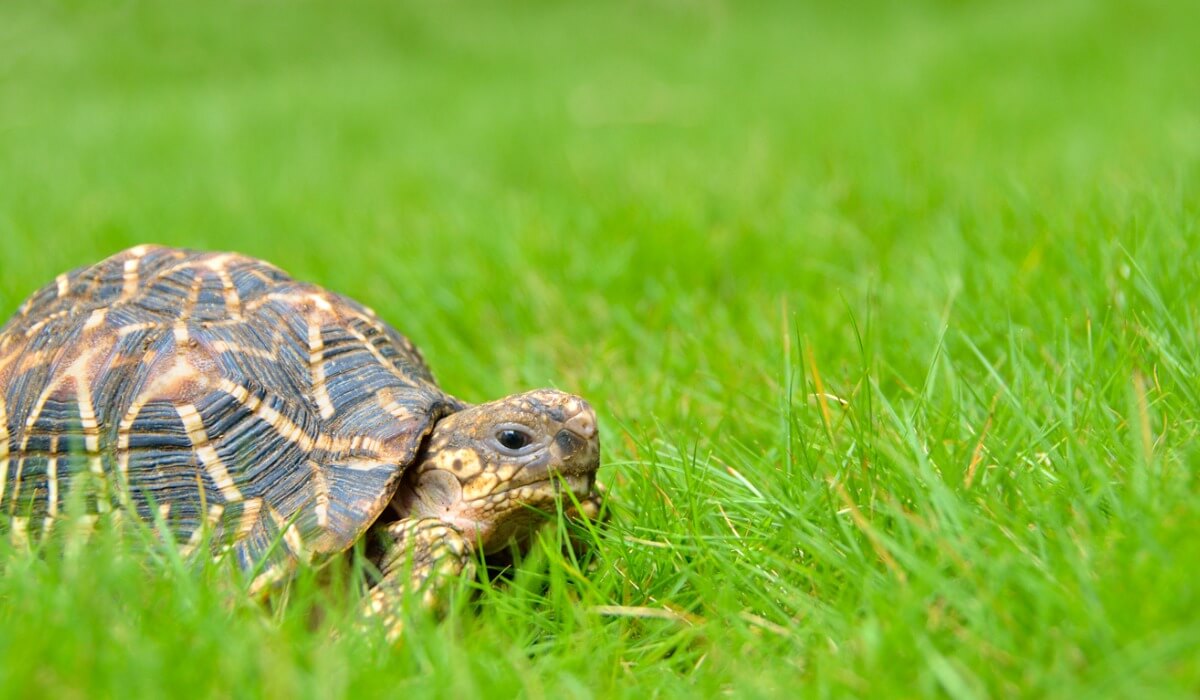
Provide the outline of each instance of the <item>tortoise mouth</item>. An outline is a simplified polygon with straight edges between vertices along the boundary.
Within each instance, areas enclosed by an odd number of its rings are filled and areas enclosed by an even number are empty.
[[[526,500],[522,496],[534,497],[543,495],[553,500],[568,491],[578,498],[583,498],[591,494],[596,480],[596,470],[584,472],[570,473],[560,471],[530,470],[526,469],[527,473],[498,486],[487,495],[473,500],[480,501],[494,500],[501,495],[510,499]]]
[[[571,492],[580,498],[586,497],[592,495],[594,490],[596,479],[596,471],[592,470],[584,474],[564,475],[554,475],[551,479],[556,490],[560,490],[564,484],[568,487]]]
[[[498,523],[514,517],[516,513],[538,511],[545,513],[554,513],[560,502],[565,510],[573,506],[572,500],[581,501],[595,495],[596,472],[577,474],[552,473],[549,477],[521,484],[514,483],[497,489],[484,496],[476,498],[465,498],[447,510],[447,513],[456,511],[459,518],[476,521],[483,525]]]
[[[572,509],[574,504],[565,494],[570,493],[576,501],[581,502],[595,495],[595,471],[585,474],[568,475],[556,473],[549,478],[494,491],[487,496],[469,500],[464,499],[441,510],[435,516],[460,530],[468,541],[472,542],[486,555],[505,549],[511,543],[519,543],[527,539],[556,512],[559,502],[564,511]]]
[[[579,473],[566,473],[555,471],[534,480],[511,480],[480,496],[470,496],[453,476],[443,471],[427,472],[416,483],[404,482],[392,503],[398,517],[430,517],[439,519],[459,529],[468,540],[478,544],[485,553],[501,549],[510,542],[528,536],[561,506],[565,510],[573,509],[574,501],[582,502],[596,495],[596,470]]]

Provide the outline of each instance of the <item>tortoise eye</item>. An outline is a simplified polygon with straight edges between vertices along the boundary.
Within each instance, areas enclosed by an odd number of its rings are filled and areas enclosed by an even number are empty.
[[[496,438],[500,445],[509,450],[518,450],[530,444],[531,440],[531,436],[525,432],[520,430],[509,428],[497,431]]]

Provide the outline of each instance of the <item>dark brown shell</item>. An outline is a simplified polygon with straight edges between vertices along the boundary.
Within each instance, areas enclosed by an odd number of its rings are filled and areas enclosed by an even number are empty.
[[[147,519],[161,514],[181,540],[197,540],[208,524],[218,542],[231,543],[243,564],[251,565],[277,543],[292,559],[347,549],[379,515],[436,419],[463,406],[440,390],[413,344],[363,306],[313,285],[297,282],[267,263],[243,256],[141,246],[64,275],[30,297],[0,332],[0,510],[22,527],[42,528],[75,500],[92,512],[124,507]]]

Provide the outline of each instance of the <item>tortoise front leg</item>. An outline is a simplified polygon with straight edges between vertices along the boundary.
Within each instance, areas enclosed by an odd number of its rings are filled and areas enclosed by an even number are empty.
[[[363,612],[366,617],[380,619],[386,627],[388,640],[393,642],[399,639],[402,631],[402,611],[406,603],[413,601],[426,608],[437,606],[440,591],[447,581],[474,567],[470,544],[459,530],[437,518],[406,518],[387,525],[383,532],[386,542],[384,554],[380,562],[381,579],[370,591]]]

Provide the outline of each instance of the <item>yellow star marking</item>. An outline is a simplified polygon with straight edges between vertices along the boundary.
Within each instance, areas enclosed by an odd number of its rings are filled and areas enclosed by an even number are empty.
[[[222,354],[234,353],[274,361],[278,360],[278,343],[270,351],[259,348],[249,347],[230,343],[224,340],[214,340],[209,344],[213,351]]]
[[[108,486],[106,476],[104,472],[99,442],[100,428],[95,412],[94,402],[87,379],[78,368],[86,367],[89,356],[86,352],[73,366],[69,376],[74,380],[79,413],[85,440],[85,450],[88,456],[89,471],[95,476],[100,492],[97,496],[97,508],[99,512],[106,512],[112,509],[108,494]]]
[[[35,335],[48,325],[59,319],[69,315],[69,310],[61,310],[51,314],[29,327],[24,333],[27,338]]]
[[[243,497],[209,440],[203,421],[193,404],[184,404],[175,408],[193,445],[194,451],[209,475],[227,502],[240,501]]]
[[[402,422],[410,420],[413,417],[411,412],[395,400],[393,391],[389,388],[381,389],[377,394],[377,401],[385,412]]]
[[[19,449],[20,458],[18,459],[13,482],[13,490],[10,499],[10,509],[19,499],[25,461],[24,457],[27,453],[29,441],[33,435],[33,430],[47,401],[63,380],[49,382],[35,401],[31,411],[25,422],[25,428]]]
[[[198,302],[199,296],[203,288],[205,280],[204,274],[200,269],[193,268],[192,271],[193,276],[189,291],[184,303],[179,312],[179,317],[185,319],[193,317],[195,308]]]
[[[29,546],[28,529],[28,517],[23,517],[15,516],[10,519],[10,537],[12,545],[16,548],[21,549],[25,549]]]
[[[236,537],[240,539],[246,536],[253,528],[260,518],[263,505],[262,499],[254,498],[242,501],[243,511],[240,517]]]
[[[140,257],[136,256],[123,262],[123,286],[120,300],[124,301],[129,299],[136,293],[139,280],[139,271]]]
[[[307,298],[315,304],[317,308],[325,312],[332,311],[333,308],[324,295],[315,293],[313,294],[309,294]]]
[[[279,530],[283,532],[283,539],[291,553],[302,560],[307,560],[308,558],[303,540],[294,522],[288,523],[284,518],[274,507],[268,506],[268,513],[274,523]]]
[[[58,477],[58,454],[59,436],[55,435],[51,437],[50,454],[46,467],[48,488],[47,501],[47,525],[58,513],[58,494],[59,490]]]
[[[154,322],[143,322],[124,325],[119,327],[117,332],[119,337],[124,337],[137,332],[159,328],[161,324]]]
[[[311,320],[308,324],[308,332],[309,364],[312,377],[312,389],[321,417],[327,420],[336,413],[326,386],[326,376],[323,359],[324,345],[320,325]]]
[[[329,524],[329,514],[330,496],[328,484],[321,466],[310,459],[307,463],[311,470],[312,481],[315,497],[315,504],[314,509],[317,520],[318,526],[323,529],[327,528]]]
[[[212,267],[222,284],[224,301],[229,316],[236,320],[241,319],[242,315],[242,308],[240,296],[232,279],[228,271],[224,265]]]
[[[103,308],[95,310],[90,314],[83,327],[84,330],[91,330],[103,324],[107,314],[107,309]]]
[[[285,440],[298,446],[305,451],[316,449],[338,453],[345,453],[359,450],[378,455],[382,449],[382,444],[378,439],[364,436],[334,437],[323,433],[314,438],[305,433],[301,427],[287,418],[255,396],[251,396],[246,388],[226,378],[222,378],[214,388],[232,397],[258,418],[272,427]]]
[[[224,506],[220,504],[215,504],[207,509],[207,513],[206,522],[202,525],[197,527],[193,532],[186,543],[180,549],[180,555],[185,558],[189,557],[195,550],[205,535],[213,531],[220,520],[224,512]]]

